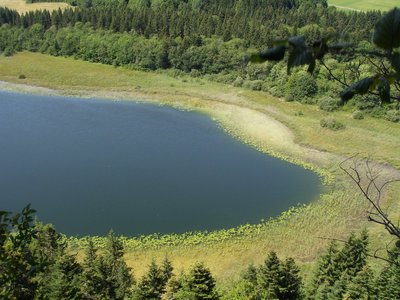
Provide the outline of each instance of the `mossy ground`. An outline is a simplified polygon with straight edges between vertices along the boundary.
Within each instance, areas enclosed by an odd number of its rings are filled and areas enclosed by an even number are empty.
[[[127,245],[131,245],[126,255],[127,262],[134,270],[137,276],[143,274],[152,258],[162,260],[166,255],[172,260],[177,272],[199,261],[203,261],[223,284],[238,276],[249,263],[261,263],[270,249],[275,251],[283,258],[291,255],[298,261],[306,276],[315,263],[315,259],[326,247],[330,238],[346,238],[351,231],[367,227],[371,234],[371,249],[376,249],[387,241],[387,234],[379,227],[365,221],[366,203],[358,195],[354,186],[339,169],[338,164],[346,158],[357,153],[363,156],[371,155],[372,159],[380,164],[384,176],[399,176],[396,169],[400,167],[398,148],[400,141],[400,125],[383,120],[367,117],[362,120],[353,120],[349,111],[330,113],[322,112],[315,106],[283,101],[261,92],[256,92],[206,81],[198,78],[182,77],[174,78],[166,73],[144,72],[85,62],[67,58],[24,52],[11,57],[0,57],[0,80],[7,82],[0,85],[4,89],[29,92],[56,93],[75,96],[152,101],[185,109],[197,109],[208,114],[229,133],[263,151],[318,171],[322,177],[329,180],[325,193],[308,205],[288,212],[276,220],[248,227],[239,234],[230,235],[228,230],[205,234],[183,235],[164,237],[170,241],[164,246],[160,238],[149,237],[145,246],[139,246],[136,240],[127,240]],[[398,198],[400,187],[399,183],[390,188],[385,199],[395,219],[400,217]],[[320,119],[329,115],[346,125],[345,130],[333,131],[319,127]],[[18,79],[22,73],[26,79]],[[77,253],[82,258],[82,250]],[[98,242],[102,243],[103,239],[99,237]],[[376,266],[380,263],[373,261]]]

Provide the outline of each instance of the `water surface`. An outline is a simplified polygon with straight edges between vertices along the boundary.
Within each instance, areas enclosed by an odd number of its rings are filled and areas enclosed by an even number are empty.
[[[27,203],[31,203],[41,221],[53,223],[59,231],[70,235],[105,234],[112,228],[117,234],[132,235],[159,232],[164,233],[227,228],[246,223],[257,223],[263,218],[277,215],[291,206],[311,200],[320,192],[320,183],[317,175],[307,170],[261,153],[227,135],[209,117],[193,112],[183,112],[171,108],[148,104],[43,96],[0,92],[0,210],[20,211]]]

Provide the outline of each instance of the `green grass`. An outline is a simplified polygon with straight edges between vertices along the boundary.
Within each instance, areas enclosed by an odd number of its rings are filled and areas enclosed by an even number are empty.
[[[328,4],[332,6],[336,6],[341,9],[356,10],[366,11],[371,10],[379,10],[386,11],[396,6],[399,6],[400,4],[397,0],[378,0],[380,1],[374,0],[328,0]]]
[[[33,85],[54,89],[61,94],[105,97],[119,99],[154,99],[161,103],[191,109],[199,109],[215,119],[231,134],[263,151],[306,165],[310,165],[335,175],[335,183],[327,187],[327,192],[309,205],[289,212],[274,221],[246,227],[241,231],[220,231],[207,234],[201,233],[166,236],[149,236],[125,241],[128,251],[126,259],[137,275],[142,274],[153,257],[160,261],[165,255],[169,256],[177,270],[188,267],[197,261],[203,261],[223,284],[236,277],[249,263],[261,263],[269,250],[274,250],[283,258],[289,256],[294,257],[301,265],[302,270],[311,270],[316,258],[327,246],[328,240],[320,238],[346,238],[351,231],[367,226],[371,233],[371,249],[377,249],[387,237],[382,229],[365,221],[365,202],[358,198],[349,180],[338,171],[338,162],[354,153],[371,154],[375,160],[400,167],[398,148],[400,141],[400,125],[367,117],[363,120],[353,120],[350,112],[328,113],[321,111],[315,106],[283,101],[261,92],[256,92],[188,77],[173,77],[165,73],[144,72],[85,62],[67,58],[24,52],[11,57],[0,56],[0,80],[12,83]],[[320,119],[330,115],[346,125],[346,129],[335,132],[319,127]],[[399,204],[397,198],[400,193],[400,184],[391,188],[386,199],[391,208],[391,212],[399,213]],[[31,92],[37,90],[23,85],[16,85],[9,88]],[[104,241],[101,237],[95,240],[100,246]],[[73,241],[80,246],[84,241]],[[18,79],[22,73],[27,79]],[[77,250],[81,258],[82,252]]]

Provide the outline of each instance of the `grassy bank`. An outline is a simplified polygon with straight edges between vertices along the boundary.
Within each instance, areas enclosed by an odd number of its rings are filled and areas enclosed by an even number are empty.
[[[54,93],[87,97],[96,97],[153,101],[186,109],[197,109],[208,114],[220,124],[227,132],[260,150],[316,170],[330,180],[327,193],[311,204],[289,212],[274,221],[246,227],[240,232],[225,230],[208,234],[198,234],[161,237],[144,237],[134,240],[125,240],[129,250],[126,257],[136,274],[141,275],[153,256],[159,260],[168,255],[177,269],[185,268],[197,261],[204,261],[221,281],[234,277],[250,263],[260,263],[265,257],[267,252],[273,249],[282,257],[291,256],[301,263],[304,271],[311,268],[315,258],[326,246],[329,241],[321,238],[344,238],[353,230],[368,226],[373,234],[371,248],[377,248],[384,236],[381,229],[365,222],[365,202],[358,198],[352,185],[338,169],[338,163],[354,153],[369,154],[380,163],[400,167],[398,148],[400,141],[400,125],[367,117],[363,120],[353,120],[349,112],[328,113],[320,111],[317,107],[282,101],[267,94],[206,81],[198,78],[182,77],[175,78],[164,73],[153,73],[130,70],[64,58],[31,53],[21,53],[11,57],[0,57],[0,80],[7,82],[0,85],[1,88],[29,92]],[[320,119],[330,115],[346,125],[346,129],[337,132],[320,128]],[[394,201],[400,190],[400,186],[393,186],[386,198],[392,211],[398,211],[398,203]],[[385,166],[382,175],[397,176],[397,171]],[[22,73],[26,79],[19,79]],[[77,244],[84,243],[81,239]]]

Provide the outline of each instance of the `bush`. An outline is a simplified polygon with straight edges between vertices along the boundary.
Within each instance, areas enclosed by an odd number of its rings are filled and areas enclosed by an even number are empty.
[[[262,88],[263,81],[261,80],[257,80],[253,81],[245,80],[243,84],[243,87],[253,90],[260,91]]]
[[[355,98],[355,105],[357,109],[362,111],[365,110],[372,110],[380,105],[380,99],[377,97],[369,95],[365,96],[356,95],[354,98]]]
[[[292,74],[289,78],[285,86],[285,96],[288,101],[299,101],[305,103],[309,103],[314,102],[309,99],[316,95],[317,91],[317,86],[315,78],[305,71],[302,70]]]
[[[296,116],[304,116],[304,113],[302,111],[298,111],[293,114]]]
[[[359,120],[364,119],[364,113],[362,111],[358,110],[357,110],[353,112],[352,115],[353,119],[355,119]]]
[[[321,119],[320,124],[321,127],[329,129],[335,131],[337,131],[345,128],[345,125],[338,121],[333,118],[329,117],[327,118],[325,118]]]
[[[11,55],[15,54],[15,50],[11,47],[9,47],[9,46],[5,48],[3,53],[5,57],[6,56],[13,56]]]
[[[252,81],[251,84],[251,89],[257,91],[263,90],[262,89],[263,81],[261,80],[254,80],[256,81]]]
[[[244,82],[243,78],[239,76],[238,76],[233,83],[233,86],[238,87],[242,87]]]
[[[391,110],[387,111],[385,115],[385,119],[392,122],[400,122],[400,111],[398,110]]]
[[[18,79],[26,79],[26,76],[24,74],[20,74],[18,77]]]
[[[318,102],[319,106],[320,109],[326,111],[331,112],[339,109],[340,105],[340,100],[336,98],[331,98],[333,97],[325,96],[327,97],[320,98]]]

